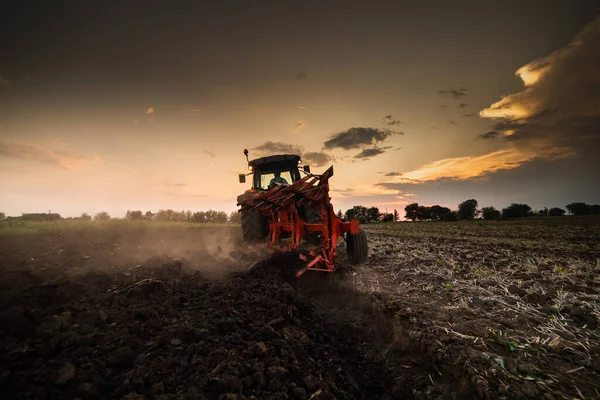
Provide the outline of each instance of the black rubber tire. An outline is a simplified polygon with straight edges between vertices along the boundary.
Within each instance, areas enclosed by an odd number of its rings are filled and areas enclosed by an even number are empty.
[[[346,235],[346,244],[347,252],[350,263],[354,265],[366,263],[367,259],[368,252],[368,248],[366,235],[363,228],[359,228],[359,233],[354,235],[347,232]]]
[[[269,232],[268,221],[266,217],[256,212],[242,212],[241,220],[242,232],[242,236],[244,243],[255,243],[264,242]]]
[[[304,207],[304,221],[308,224],[317,224],[321,222],[321,209],[316,209],[309,207]],[[319,245],[321,242],[321,232],[310,232],[306,233],[304,239],[310,244],[315,245]]]

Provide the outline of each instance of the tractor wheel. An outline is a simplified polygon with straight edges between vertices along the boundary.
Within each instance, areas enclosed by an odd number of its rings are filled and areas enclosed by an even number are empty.
[[[350,232],[346,233],[346,244],[348,257],[352,265],[360,264],[364,264],[367,260],[368,247],[366,235],[363,228],[359,228],[359,234],[350,234]]]
[[[255,212],[242,212],[241,221],[242,231],[242,235],[244,243],[252,243],[263,242],[267,236],[269,231],[268,220],[262,214]]]
[[[307,224],[319,224],[321,221],[321,209],[316,209],[309,207],[304,207],[304,219]],[[319,245],[321,242],[321,232],[309,232],[305,234],[304,240],[310,244],[315,245]]]

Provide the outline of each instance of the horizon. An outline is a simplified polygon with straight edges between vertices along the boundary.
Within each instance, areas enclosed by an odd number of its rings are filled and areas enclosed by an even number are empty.
[[[51,211],[67,218],[106,211],[113,217],[124,216],[127,210],[156,211],[160,209],[236,211],[236,197],[250,186],[237,183],[237,174],[248,171],[243,149],[250,149],[250,159],[280,153],[300,154],[315,174],[333,165],[336,173],[330,181],[332,202],[336,211],[359,205],[403,213],[406,204],[439,205],[455,210],[460,202],[473,198],[483,207],[492,206],[499,210],[513,203],[524,203],[535,209],[561,207],[573,202],[600,203],[600,75],[600,17],[594,1],[557,1],[549,8],[546,2],[535,0],[488,5],[466,0],[461,8],[444,2],[428,5],[403,2],[378,2],[378,7],[359,2],[250,3],[233,1],[210,5],[194,4],[178,8],[150,0],[143,9],[129,3],[106,7],[101,2],[41,4],[34,15],[23,5],[11,4],[0,18],[0,30],[6,39],[0,75],[0,211],[10,216]]]

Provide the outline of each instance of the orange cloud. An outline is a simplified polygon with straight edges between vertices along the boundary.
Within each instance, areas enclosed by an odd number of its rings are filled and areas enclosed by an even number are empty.
[[[93,162],[99,161],[99,156],[91,156],[79,153],[68,151],[61,151],[17,143],[0,141],[0,157],[14,158],[39,162],[56,166],[61,168],[70,170],[81,167]]]

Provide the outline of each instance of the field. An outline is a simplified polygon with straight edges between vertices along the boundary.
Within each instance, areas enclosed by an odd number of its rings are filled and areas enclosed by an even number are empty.
[[[493,222],[417,223],[366,225],[370,247],[369,264],[356,267],[347,266],[341,247],[339,272],[330,277],[309,272],[298,280],[289,277],[300,261],[293,254],[282,254],[263,260],[239,255],[239,227],[143,223],[127,223],[122,221],[0,225],[0,262],[3,276],[0,286],[0,398],[55,399],[79,398],[86,399],[248,399],[454,399],[477,398],[500,399],[600,399],[600,302],[600,219],[562,217]]]

